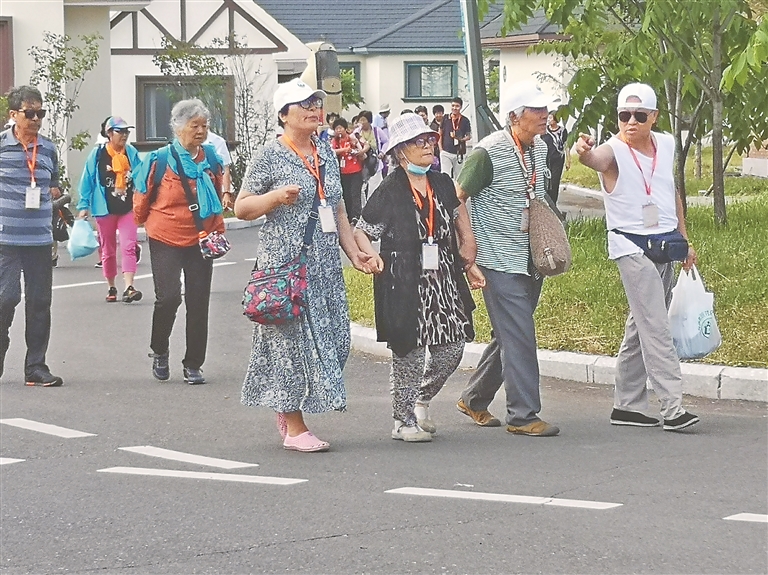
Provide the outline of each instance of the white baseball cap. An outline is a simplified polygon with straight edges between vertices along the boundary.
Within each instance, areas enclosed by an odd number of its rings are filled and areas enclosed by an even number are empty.
[[[535,82],[526,80],[514,83],[507,92],[501,106],[501,112],[505,118],[512,112],[522,107],[535,108],[549,108],[554,99],[545,94],[538,86]]]
[[[303,101],[313,96],[325,99],[327,95],[323,90],[315,90],[298,78],[295,78],[290,81],[279,85],[275,92],[273,99],[274,108],[278,113],[287,105],[298,103]]]
[[[618,97],[617,109],[634,109],[641,108],[649,110],[657,110],[657,99],[654,91],[652,87],[646,84],[640,83],[633,83],[625,86],[620,90]],[[631,97],[639,98],[639,102],[626,102]]]
[[[398,145],[424,134],[433,134],[437,135],[437,133],[424,123],[423,119],[420,115],[413,113],[404,113],[393,120],[389,127],[390,138],[385,151],[388,153]]]

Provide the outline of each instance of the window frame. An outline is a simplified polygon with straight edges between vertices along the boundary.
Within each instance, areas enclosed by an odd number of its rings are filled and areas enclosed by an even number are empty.
[[[448,100],[458,96],[458,61],[434,61],[428,60],[426,61],[404,61],[404,93],[403,102],[440,102]],[[416,67],[420,68],[427,67],[451,67],[451,94],[447,95],[423,96],[409,96],[409,70]]]

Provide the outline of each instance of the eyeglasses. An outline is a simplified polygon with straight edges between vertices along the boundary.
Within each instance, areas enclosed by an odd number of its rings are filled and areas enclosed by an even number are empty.
[[[28,109],[21,109],[16,111],[22,113],[23,113],[26,119],[32,120],[36,115],[38,119],[43,119],[47,113],[47,109],[40,109],[36,110]]]
[[[123,133],[130,134],[131,130],[130,128],[112,128],[112,130],[114,133],[123,134]]]
[[[433,148],[438,142],[437,136],[433,135],[427,136],[421,136],[414,139],[408,143],[422,148],[428,145]]]
[[[306,110],[313,108],[323,108],[323,99],[316,96],[312,96],[302,101],[297,103],[300,107]]]
[[[643,124],[648,120],[649,114],[645,112],[639,111],[620,111],[618,114],[619,121],[623,123],[628,123],[630,119],[633,115],[638,123]]]

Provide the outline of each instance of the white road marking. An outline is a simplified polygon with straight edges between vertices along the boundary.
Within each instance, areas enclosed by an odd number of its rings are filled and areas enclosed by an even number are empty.
[[[757,522],[768,523],[768,515],[748,513],[740,513],[731,516],[725,517],[724,520],[740,521],[753,522]]]
[[[48,424],[33,421],[21,418],[12,418],[10,419],[0,419],[0,423],[33,431],[39,432],[64,438],[77,438],[95,436],[97,434],[88,433]]]
[[[236,265],[237,263],[238,262],[228,261],[223,261],[221,262],[213,263],[213,267],[227,266],[232,265]]]
[[[602,510],[621,506],[624,504],[604,502],[555,498],[476,492],[406,487],[384,491],[387,493],[433,497],[439,497],[519,503],[558,506]]]
[[[56,285],[51,288],[54,290],[97,285],[102,285],[107,283],[104,279],[99,281],[94,281],[70,284]],[[213,267],[218,267],[223,266],[234,265],[238,262],[223,261],[225,262],[218,262],[213,264]],[[134,280],[152,278],[154,274],[149,273],[149,274],[134,275]]]
[[[0,465],[12,464],[13,463],[22,462],[26,460],[22,459],[4,458],[0,458]]]
[[[304,479],[234,474],[225,473],[199,472],[128,467],[114,467],[98,470],[98,472],[137,475],[170,477],[194,479],[202,479],[232,482],[253,483],[279,485],[291,485],[308,481]]]
[[[257,467],[258,464],[233,461],[192,454],[150,446],[137,446],[133,447],[120,447],[119,449],[148,456],[202,465],[217,467],[224,469],[233,469],[251,467]]]
[[[253,257],[255,258],[245,258],[244,261],[255,261],[253,262],[257,261],[257,258]]]

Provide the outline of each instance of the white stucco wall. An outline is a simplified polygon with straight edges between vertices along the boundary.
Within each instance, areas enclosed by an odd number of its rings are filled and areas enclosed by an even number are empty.
[[[554,98],[560,98],[564,103],[567,96],[565,88],[570,78],[564,66],[560,65],[557,55],[547,54],[527,54],[525,48],[506,48],[499,51],[500,102],[503,102],[507,91],[512,84],[524,80],[534,80],[538,82],[543,91],[549,94]],[[536,74],[544,74],[554,77],[554,81],[549,81],[538,78]]]

